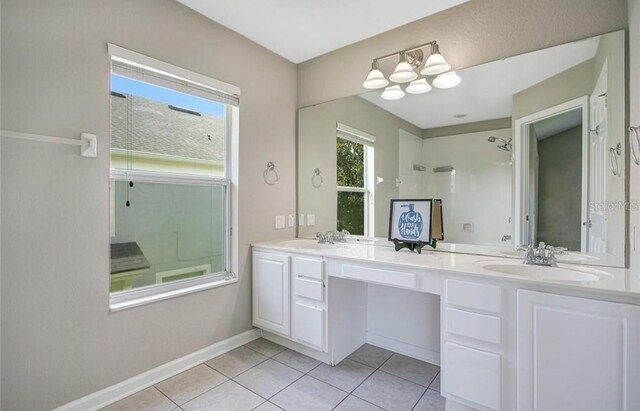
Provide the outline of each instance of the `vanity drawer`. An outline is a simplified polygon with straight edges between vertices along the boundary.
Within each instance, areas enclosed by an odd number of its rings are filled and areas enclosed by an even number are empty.
[[[303,277],[312,278],[318,280],[323,280],[323,260],[320,258],[294,257],[294,274],[298,277]]]
[[[304,344],[308,345],[320,350],[324,350],[325,332],[325,309],[311,306],[300,302],[296,302],[293,307],[294,313],[294,318],[292,330],[292,334],[293,338]]]
[[[342,267],[342,275],[344,278],[376,283],[386,285],[397,286],[407,288],[417,288],[417,276],[413,273],[380,269],[375,269],[367,267],[345,264]]]
[[[484,311],[498,314],[502,314],[502,295],[501,288],[497,286],[476,283],[454,280],[447,280],[446,285],[446,300],[447,304],[465,308]]]
[[[302,297],[322,302],[324,299],[324,289],[323,282],[304,278],[296,278],[294,288],[296,296]]]
[[[501,344],[501,318],[494,316],[474,313],[462,310],[451,308],[446,308],[446,331],[449,333],[482,341],[497,344]]]
[[[501,409],[501,359],[499,355],[470,348],[453,343],[446,343],[446,371],[445,375],[446,381],[446,393],[496,411]]]

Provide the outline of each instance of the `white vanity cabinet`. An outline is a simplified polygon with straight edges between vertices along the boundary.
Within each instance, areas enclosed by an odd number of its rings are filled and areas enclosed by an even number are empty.
[[[327,293],[323,259],[319,257],[304,256],[260,251],[253,251],[253,324],[259,328],[318,351],[327,352]]]
[[[599,301],[518,289],[517,297],[518,313],[517,338],[518,366],[518,411],[538,410],[625,411],[640,410],[640,306]]]
[[[502,335],[503,297],[504,290],[498,285],[448,279],[442,306],[442,343],[443,349],[441,353],[443,366],[441,391],[446,397],[469,407],[463,409],[503,410],[503,353],[509,348],[504,344]]]
[[[326,351],[327,333],[327,313],[326,282],[324,268],[324,262],[322,258],[301,256],[293,256],[293,278],[292,302],[292,332],[291,337],[295,341],[320,351]]]
[[[290,258],[287,254],[271,253],[259,251],[253,251],[253,280],[252,284],[253,298],[253,324],[257,327],[285,336],[290,336],[291,327],[290,304]]]

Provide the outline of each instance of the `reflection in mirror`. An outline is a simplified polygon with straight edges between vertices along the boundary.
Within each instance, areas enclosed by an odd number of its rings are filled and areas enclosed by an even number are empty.
[[[318,189],[307,179],[299,179],[299,213],[315,215],[316,226],[300,226],[300,237],[310,237],[317,231],[346,229],[353,234],[387,238],[390,199],[429,198],[441,200],[444,241],[438,243],[438,250],[519,257],[517,246],[542,242],[571,249],[560,261],[623,266],[625,261],[625,182],[627,155],[625,148],[625,35],[619,31],[456,71],[463,81],[457,87],[445,90],[433,88],[428,92],[394,101],[384,100],[378,90],[301,109],[299,113],[298,175],[311,176],[316,168],[323,170],[323,183]]]

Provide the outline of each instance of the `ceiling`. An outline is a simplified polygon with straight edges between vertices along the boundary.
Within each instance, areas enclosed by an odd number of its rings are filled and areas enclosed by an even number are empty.
[[[434,89],[426,94],[418,95],[407,94],[403,99],[394,101],[383,100],[380,96],[381,90],[364,93],[361,97],[422,129],[426,129],[510,117],[512,112],[512,99],[513,95],[555,75],[594,57],[600,36],[545,49],[457,71],[463,82],[453,89]],[[454,116],[466,115],[460,118]]]
[[[387,0],[253,0],[176,0],[207,17],[244,36],[294,63],[299,63],[436,13],[465,2],[469,0],[396,0],[391,3]]]

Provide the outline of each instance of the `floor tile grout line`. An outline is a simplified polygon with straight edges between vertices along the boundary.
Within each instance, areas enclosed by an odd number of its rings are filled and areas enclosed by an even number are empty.
[[[177,407],[180,408],[180,405],[178,404],[174,401],[167,395],[154,384],[152,387],[162,394],[165,397],[172,403]],[[137,391],[139,392],[143,391],[141,390],[142,391]]]
[[[267,398],[261,395],[247,387],[240,382],[235,380],[236,379],[231,379],[231,380],[264,399],[267,401],[274,397],[279,393],[290,386],[303,377],[304,377],[305,374],[303,374],[290,383],[280,390],[271,396]],[[258,363],[257,365],[253,367],[246,371],[245,372],[247,372],[259,365]],[[245,373],[244,372],[240,374],[237,376],[239,376]]]

